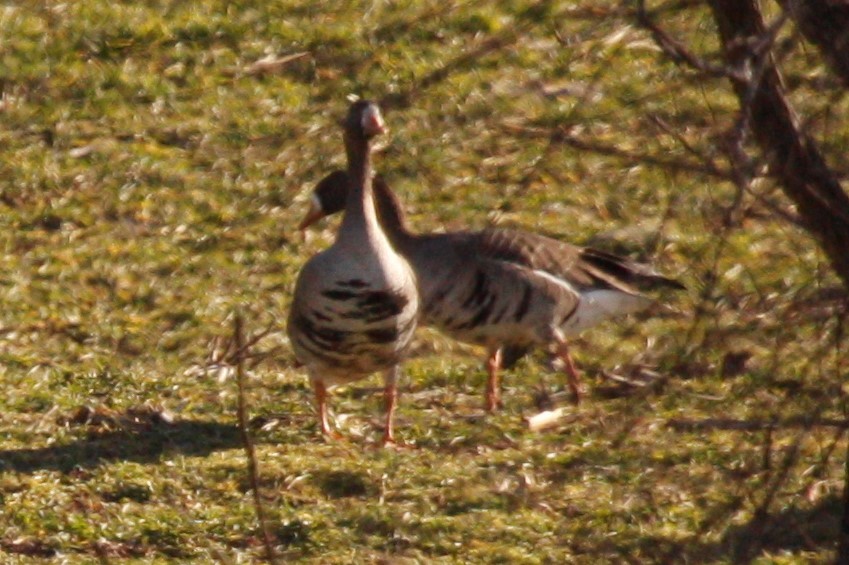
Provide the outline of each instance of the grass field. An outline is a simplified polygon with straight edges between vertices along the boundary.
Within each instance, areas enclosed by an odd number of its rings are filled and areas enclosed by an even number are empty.
[[[246,382],[264,505],[280,557],[288,561],[332,563],[495,562],[507,563],[812,562],[833,559],[842,508],[847,359],[842,292],[814,241],[774,211],[792,209],[769,179],[759,179],[745,195],[706,165],[726,166],[718,148],[735,123],[737,104],[726,82],[693,75],[667,62],[619,3],[576,1],[191,2],[9,2],[0,8],[0,429],[0,554],[3,562],[254,562],[264,556],[236,416],[237,382],[221,355],[237,308],[258,340]],[[285,338],[285,318],[295,275],[305,260],[333,240],[333,220],[303,241],[295,231],[309,187],[344,160],[339,126],[351,93],[381,100],[390,132],[375,164],[394,183],[418,231],[514,225],[647,260],[689,286],[665,308],[598,327],[574,342],[573,351],[584,374],[587,397],[557,428],[530,434],[521,418],[536,411],[540,387],[554,394],[567,388],[542,353],[523,361],[503,379],[505,408],[495,416],[482,413],[483,353],[423,328],[405,369],[397,433],[416,449],[379,450],[381,400],[378,377],[335,391],[331,405],[346,442],[326,443],[316,429],[311,392]],[[838,95],[814,48],[800,46],[788,32],[781,59],[792,101],[840,174],[845,175],[849,101]],[[717,43],[708,12],[669,10],[660,21],[698,53],[709,57]]]

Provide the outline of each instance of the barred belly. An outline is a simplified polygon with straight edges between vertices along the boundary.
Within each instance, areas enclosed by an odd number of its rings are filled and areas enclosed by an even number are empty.
[[[451,284],[445,283],[438,285],[438,290],[423,298],[423,322],[439,329],[463,342],[484,345],[501,340],[516,342],[533,341],[538,338],[526,322],[535,298],[532,286],[519,279],[494,281],[482,270],[476,270],[456,278]]]
[[[314,369],[324,379],[331,381],[356,380],[364,375],[391,367],[400,361],[412,338],[415,327],[417,304],[401,294],[390,290],[374,290],[355,281],[345,281],[321,292],[321,298],[312,310],[296,312],[290,321],[294,331],[290,331],[293,346],[297,358]]]

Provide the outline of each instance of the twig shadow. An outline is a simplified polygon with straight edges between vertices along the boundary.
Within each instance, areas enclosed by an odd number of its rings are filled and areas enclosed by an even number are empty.
[[[163,423],[143,428],[102,432],[66,444],[28,449],[13,449],[0,451],[0,471],[15,471],[21,473],[32,473],[42,470],[53,470],[65,473],[81,468],[92,468],[111,461],[123,460],[143,463],[154,462],[166,454],[179,454],[203,456],[217,450],[228,449],[242,446],[237,425],[208,421],[181,420],[170,424]]]

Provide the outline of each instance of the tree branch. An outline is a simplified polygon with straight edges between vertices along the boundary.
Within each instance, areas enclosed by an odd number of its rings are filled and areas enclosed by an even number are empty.
[[[738,71],[729,76],[755,140],[764,152],[771,174],[777,178],[786,194],[796,205],[807,230],[819,241],[835,271],[849,290],[849,209],[849,198],[826,163],[815,141],[801,131],[795,114],[784,94],[782,82],[768,49],[783,18],[767,29],[755,0],[710,0],[710,5],[721,36],[726,64]]]

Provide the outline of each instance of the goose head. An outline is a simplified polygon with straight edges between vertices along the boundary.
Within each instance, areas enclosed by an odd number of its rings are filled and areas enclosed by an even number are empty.
[[[347,136],[353,139],[366,140],[370,140],[374,137],[386,132],[386,127],[380,110],[377,104],[368,100],[358,100],[350,105],[348,113],[342,124]]]
[[[309,209],[298,227],[299,231],[304,231],[310,226],[328,216],[344,210],[348,192],[348,175],[346,171],[337,170],[322,179],[311,192]]]
[[[341,211],[345,208],[347,196],[349,191],[349,174],[345,171],[339,170],[332,173],[320,181],[311,193],[309,210],[297,229],[301,231],[325,217]],[[380,109],[376,103],[366,100],[359,100],[352,103],[346,116],[341,123],[344,129],[346,138],[346,146],[362,146],[369,143],[373,138],[386,132],[386,127]]]

